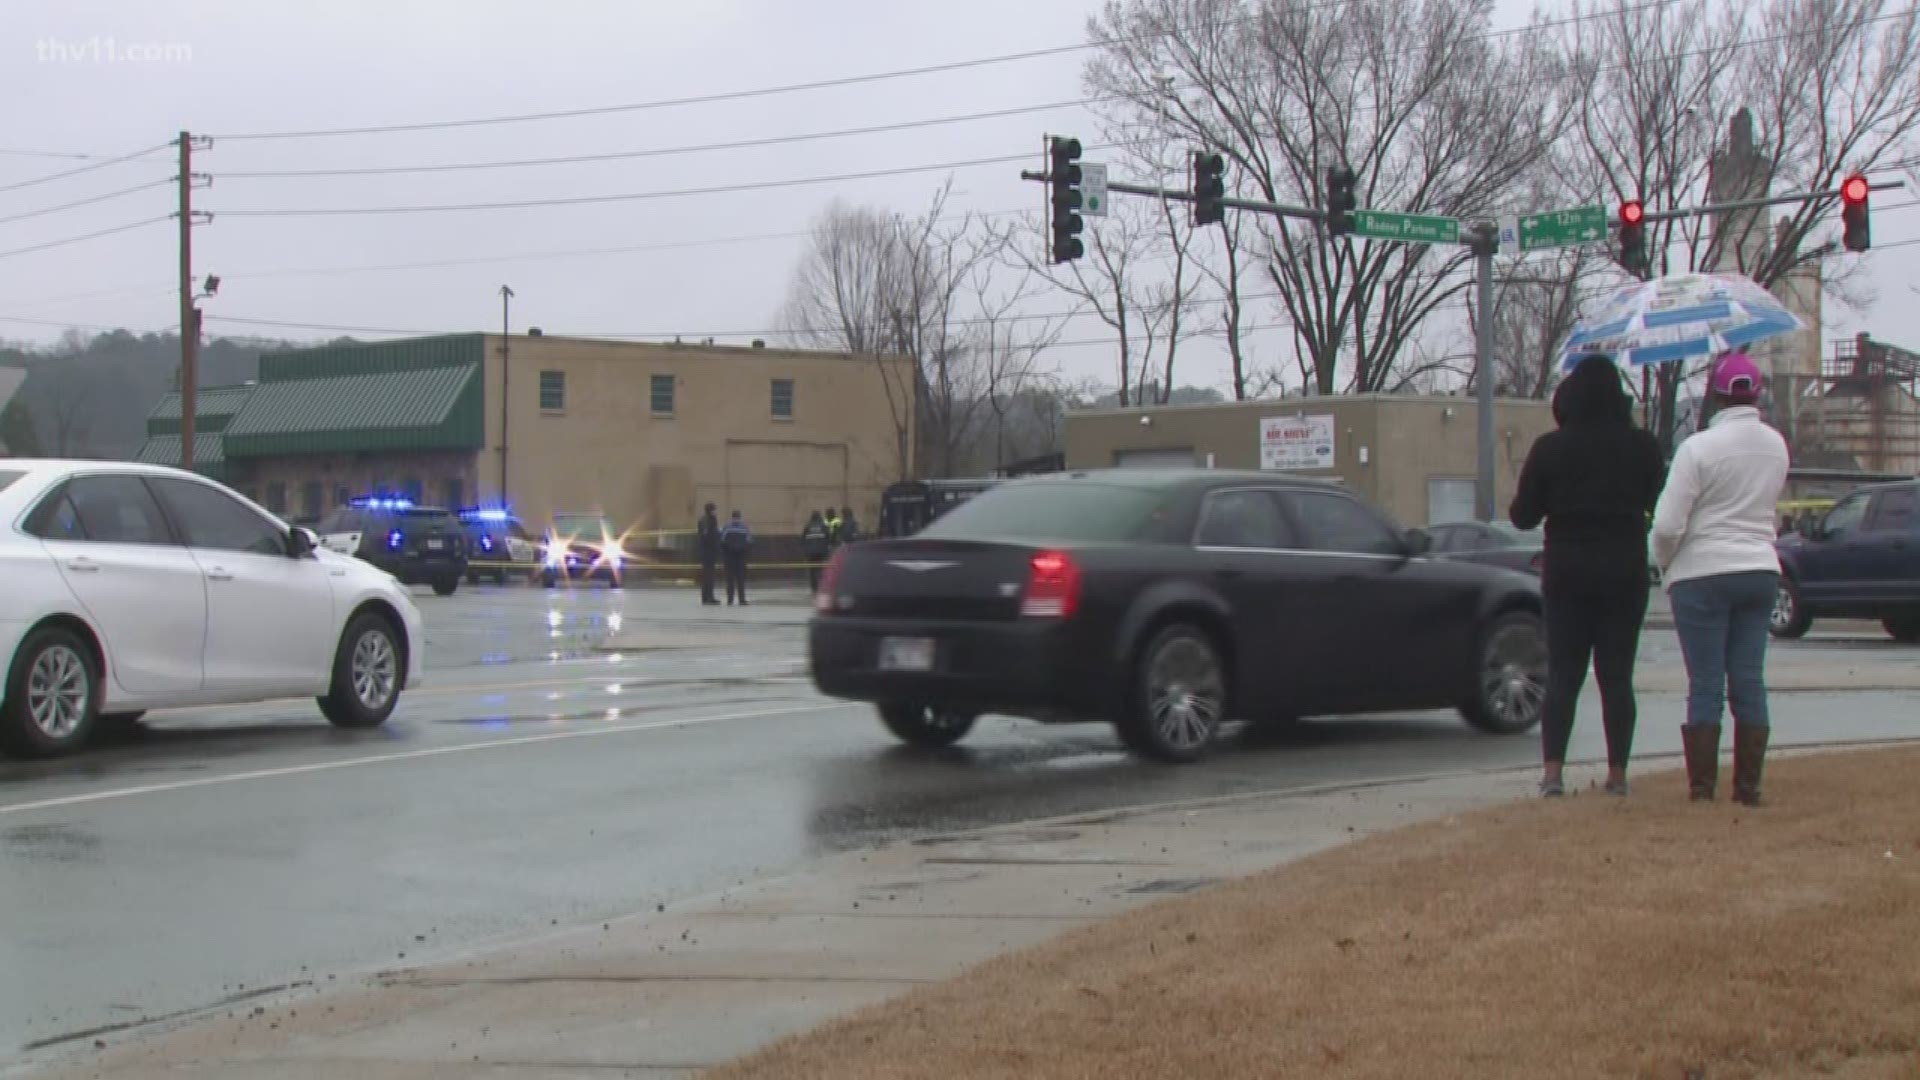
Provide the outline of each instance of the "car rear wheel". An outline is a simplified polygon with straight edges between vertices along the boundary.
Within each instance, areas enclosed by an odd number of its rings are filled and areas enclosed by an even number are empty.
[[[387,618],[368,612],[355,617],[346,629],[336,654],[329,693],[318,700],[321,710],[330,722],[342,728],[373,728],[385,722],[396,707],[404,679],[405,656],[398,632]]]
[[[1141,651],[1133,674],[1134,690],[1127,712],[1115,723],[1122,741],[1137,754],[1157,760],[1179,763],[1195,761],[1207,753],[1223,722],[1228,698],[1228,668],[1216,643],[1203,629],[1181,622],[1158,630]]]
[[[15,755],[26,757],[50,757],[74,751],[87,741],[99,719],[100,679],[91,648],[75,632],[57,626],[44,628],[29,635],[13,658],[6,688],[4,712],[0,712],[0,745]]]
[[[1547,650],[1543,622],[1531,613],[1515,612],[1496,618],[1482,634],[1475,670],[1475,697],[1460,711],[1467,722],[1477,729],[1496,734],[1516,734],[1533,728],[1540,720],[1547,684]]]
[[[909,745],[931,748],[951,746],[968,734],[977,720],[977,714],[947,708],[908,703],[886,703],[878,706],[877,710],[885,727],[896,737]]]
[[[460,583],[460,579],[456,576],[437,579],[432,582],[432,589],[436,595],[446,597],[454,595],[458,590]]]
[[[1770,617],[1770,631],[1774,637],[1786,640],[1799,639],[1809,631],[1813,622],[1812,617],[1806,613],[1796,584],[1790,579],[1783,577],[1780,581],[1776,594],[1776,601]]]
[[[1920,643],[1920,615],[1891,616],[1883,620],[1883,626],[1887,633],[1896,641],[1903,644],[1913,644]]]

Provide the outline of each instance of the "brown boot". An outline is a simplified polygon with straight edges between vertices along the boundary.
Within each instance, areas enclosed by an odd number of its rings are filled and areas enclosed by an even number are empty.
[[[1710,726],[1682,726],[1683,743],[1691,801],[1710,801],[1714,799],[1717,786],[1721,728],[1718,724]]]
[[[1770,728],[1736,725],[1734,736],[1734,767],[1733,796],[1736,802],[1751,807],[1764,806],[1761,794],[1761,782]]]

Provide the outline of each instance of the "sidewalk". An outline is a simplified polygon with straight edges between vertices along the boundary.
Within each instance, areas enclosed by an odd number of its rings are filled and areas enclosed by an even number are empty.
[[[383,973],[364,986],[316,991],[216,1011],[165,1033],[77,1044],[78,1057],[41,1076],[115,1078],[158,1075],[286,1080],[352,1075],[358,1080],[470,1077],[675,1077],[728,1061],[772,1041],[924,983],[947,979],[974,964],[1145,904],[1289,862],[1364,835],[1516,798],[1531,792],[1534,774],[1530,769],[1323,788],[1097,815],[935,838],[822,860],[809,871],[442,965]],[[1593,778],[1575,768],[1577,787]]]

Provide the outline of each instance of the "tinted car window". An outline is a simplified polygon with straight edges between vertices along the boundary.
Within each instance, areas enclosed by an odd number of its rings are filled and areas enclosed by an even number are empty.
[[[1405,552],[1403,541],[1371,510],[1353,498],[1329,492],[1291,491],[1281,496],[1287,504],[1308,546],[1315,550],[1329,552],[1376,555],[1398,555]]]
[[[143,481],[135,476],[82,476],[67,485],[66,497],[84,530],[88,540],[101,543],[170,544],[172,539],[163,515]]]
[[[1913,488],[1892,488],[1879,493],[1874,508],[1871,530],[1877,532],[1904,532],[1913,531],[1920,502]]]
[[[1255,490],[1210,492],[1203,503],[1195,535],[1195,544],[1203,546],[1278,549],[1291,546],[1291,538],[1278,504],[1271,492]]]
[[[154,482],[191,547],[284,556],[287,552],[285,532],[281,527],[225,493],[208,485],[191,481],[163,479]]]
[[[1035,484],[1008,484],[980,494],[934,520],[917,535],[928,538],[1087,541],[1114,541],[1138,538],[1167,498],[1161,490],[1130,485],[1047,481]]]
[[[63,486],[39,505],[25,523],[25,529],[30,535],[49,540],[83,540],[87,538],[85,529]]]
[[[1825,521],[1825,530],[1828,539],[1840,539],[1858,530],[1865,517],[1869,502],[1869,495],[1862,494],[1850,497],[1837,504],[1829,513]]]

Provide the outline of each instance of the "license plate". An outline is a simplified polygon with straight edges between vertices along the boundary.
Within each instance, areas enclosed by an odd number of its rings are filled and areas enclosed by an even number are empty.
[[[445,549],[445,540],[435,538],[427,540],[426,545],[427,550],[432,551],[440,551]]]
[[[933,669],[935,650],[934,640],[930,638],[915,638],[890,637],[882,639],[879,657],[879,666],[882,670],[923,672]]]

